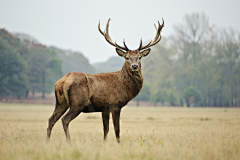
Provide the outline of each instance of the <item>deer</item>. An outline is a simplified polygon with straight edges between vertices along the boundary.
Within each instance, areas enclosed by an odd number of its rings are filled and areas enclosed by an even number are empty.
[[[104,32],[100,28],[100,21],[99,19],[98,29],[108,43],[115,47],[117,54],[125,59],[122,69],[119,71],[107,73],[90,74],[79,72],[70,72],[55,83],[55,94],[56,102],[54,111],[48,121],[47,135],[46,142],[49,143],[52,129],[55,124],[66,111],[69,110],[62,118],[62,123],[67,142],[71,143],[69,131],[69,123],[81,113],[102,112],[102,117],[104,137],[103,138],[105,142],[109,131],[109,124],[110,112],[112,117],[115,134],[117,142],[120,143],[120,117],[121,109],[130,101],[138,95],[143,85],[143,80],[144,80],[141,69],[141,59],[149,54],[151,50],[150,47],[158,43],[161,39],[161,33],[164,26],[164,19],[161,26],[158,20],[158,27],[154,24],[156,30],[156,34],[153,40],[152,40],[147,44],[143,46],[141,37],[139,48],[135,50],[129,50],[123,38],[123,46],[121,46],[112,40],[109,34],[109,23],[111,19],[109,18]]]

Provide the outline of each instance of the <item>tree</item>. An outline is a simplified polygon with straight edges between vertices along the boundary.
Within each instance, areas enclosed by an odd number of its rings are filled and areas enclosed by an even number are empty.
[[[32,90],[33,94],[35,91],[42,92],[42,98],[45,98],[45,92],[49,93],[53,91],[55,82],[62,76],[62,70],[61,61],[58,57],[54,50],[50,49],[45,46],[40,44],[27,41],[25,41],[31,52],[31,56],[29,65],[30,71],[28,74],[29,78],[29,85],[31,86],[30,90]],[[32,43],[31,44],[31,45],[28,44]]]
[[[136,97],[135,99],[137,102],[137,106],[139,106],[139,101],[148,101],[150,97],[150,91],[148,86],[147,85],[143,85],[143,86],[140,92]]]
[[[218,35],[216,36],[219,36],[217,40],[216,51],[217,52],[216,56],[219,72],[219,76],[220,74],[218,81],[220,82],[219,87],[219,93],[220,91],[219,97],[221,105],[221,106],[225,104],[225,106],[239,106],[240,104],[240,70],[239,72],[240,64],[240,33],[230,28],[231,29],[226,29],[218,30]]]
[[[164,90],[159,90],[158,92],[152,95],[151,99],[154,103],[155,107],[159,101],[160,102],[161,102],[163,106],[164,104],[164,103],[167,99],[167,92]]]
[[[5,39],[1,36],[0,37],[0,87],[0,95],[3,96],[10,96],[8,95],[16,96],[19,98],[24,95],[27,89],[27,81],[26,72],[27,72],[25,64],[23,60],[20,56],[18,51],[12,46],[8,43],[8,39]],[[3,34],[8,34],[5,30],[1,30],[1,35]]]
[[[54,47],[50,47],[48,48],[55,52],[62,62],[62,72],[63,76],[70,72],[75,72],[92,73],[90,74],[96,73],[96,72],[93,66],[89,63],[88,59],[84,57],[82,53],[72,51],[68,50],[64,50]]]
[[[168,97],[168,102],[169,102],[171,106],[175,106],[176,100],[176,99],[175,95],[171,92],[169,92]]]
[[[181,55],[181,59],[182,59],[185,66],[185,67],[190,63],[196,64],[199,60],[201,57],[200,55],[203,49],[202,45],[201,45],[204,41],[209,31],[209,24],[208,17],[203,13],[193,13],[189,15],[188,14],[183,17],[183,23],[174,26],[174,31],[175,29],[176,34],[173,38],[175,46],[177,50],[179,55]]]
[[[195,107],[198,103],[199,101],[200,103],[201,97],[200,93],[196,88],[192,87],[189,87],[184,93],[184,97],[187,104],[187,107],[190,107],[190,104],[193,103]]]
[[[193,96],[191,100],[194,105],[205,106],[240,106],[240,35],[239,31],[234,30],[230,28],[228,29],[219,29],[209,24],[207,16],[203,13],[193,13],[193,14],[184,15],[183,22],[174,27],[175,31],[171,38],[167,40],[163,38],[161,42],[154,47],[150,56],[143,60],[143,74],[145,78],[145,82],[150,87],[152,92],[156,93],[160,90],[174,91],[169,98],[173,100],[179,99],[182,106],[184,100],[189,104],[189,96],[186,101],[185,92],[190,87],[194,87],[202,97],[195,104]],[[168,100],[171,105],[178,103],[176,102]]]

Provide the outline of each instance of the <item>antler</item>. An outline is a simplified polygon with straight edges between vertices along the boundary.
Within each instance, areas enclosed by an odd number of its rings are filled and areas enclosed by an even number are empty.
[[[158,29],[154,23],[155,28],[157,31],[157,32],[153,40],[150,41],[147,45],[143,46],[142,45],[142,39],[141,37],[140,44],[140,45],[138,49],[139,51],[142,50],[143,50],[152,46],[158,43],[161,39],[161,33],[162,29],[164,26],[164,21],[162,17],[162,24],[161,26],[158,20]]]
[[[105,37],[106,41],[117,48],[127,51],[129,51],[129,50],[125,43],[125,39],[123,39],[123,41],[124,47],[121,46],[116,43],[116,40],[114,43],[113,41],[109,35],[109,30],[108,32],[109,24],[109,23],[111,19],[109,18],[107,23],[106,26],[106,30],[103,32],[100,28],[100,19],[99,21],[98,28],[101,34]]]

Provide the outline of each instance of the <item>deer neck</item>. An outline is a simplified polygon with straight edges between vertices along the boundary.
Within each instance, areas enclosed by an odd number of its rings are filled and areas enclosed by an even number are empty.
[[[139,70],[133,72],[127,64],[127,62],[125,62],[123,66],[121,71],[120,71],[122,75],[121,76],[123,79],[123,84],[128,91],[126,92],[129,92],[129,95],[131,98],[132,99],[139,93],[141,89],[143,84],[143,79],[144,81],[141,71],[141,65],[139,65]]]

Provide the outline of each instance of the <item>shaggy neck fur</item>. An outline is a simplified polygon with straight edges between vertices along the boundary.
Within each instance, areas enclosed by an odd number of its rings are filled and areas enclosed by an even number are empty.
[[[139,93],[141,89],[143,84],[143,79],[144,81],[141,71],[141,65],[139,65],[139,67],[138,71],[132,71],[128,65],[127,66],[127,62],[125,62],[123,66],[121,71],[119,72],[121,72],[123,76],[122,75],[123,80],[122,80],[125,87],[128,91],[127,91],[129,96],[132,99]]]

